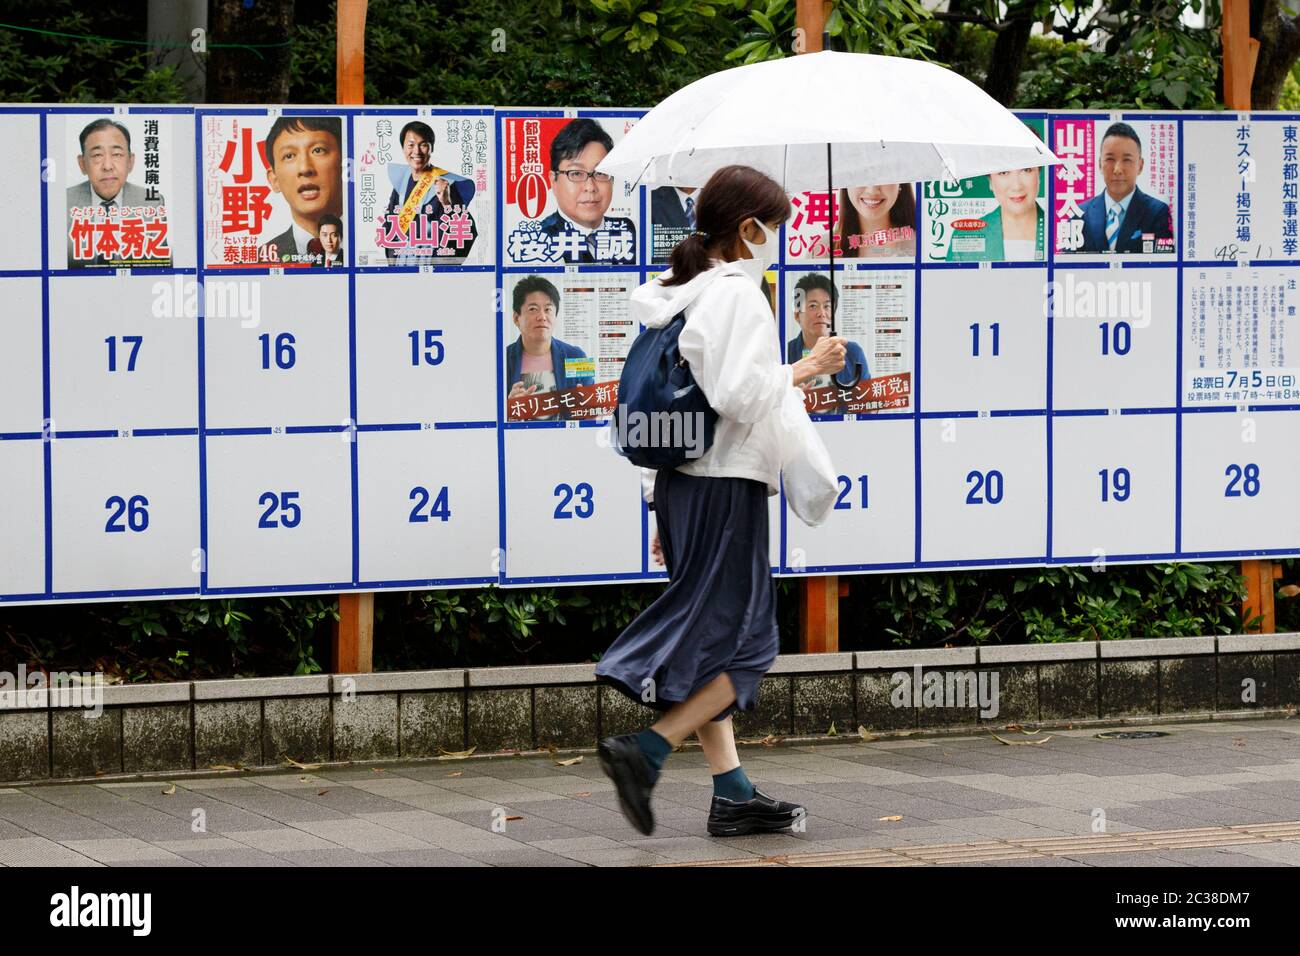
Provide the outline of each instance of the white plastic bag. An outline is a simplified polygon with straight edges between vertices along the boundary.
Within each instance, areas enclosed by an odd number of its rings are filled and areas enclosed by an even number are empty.
[[[786,392],[780,413],[783,484],[786,498],[795,514],[807,525],[815,528],[829,517],[839,493],[837,473],[826,448],[805,409],[802,389],[792,388]]]

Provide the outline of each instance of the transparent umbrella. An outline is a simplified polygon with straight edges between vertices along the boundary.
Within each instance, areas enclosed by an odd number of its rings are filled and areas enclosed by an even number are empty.
[[[1050,165],[1059,161],[1041,140],[1011,112],[965,78],[933,63],[896,57],[826,51],[743,66],[709,75],[675,92],[649,111],[600,163],[597,170],[641,184],[701,187],[716,169],[738,163],[756,168],[794,192],[901,182],[962,179],[1004,170]],[[837,375],[836,383],[846,388],[857,384],[862,368]],[[832,241],[830,272],[834,283],[834,245]]]

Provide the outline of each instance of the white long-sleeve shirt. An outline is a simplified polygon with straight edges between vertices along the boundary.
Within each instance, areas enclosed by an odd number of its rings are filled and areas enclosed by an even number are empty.
[[[781,406],[792,389],[802,408],[803,393],[793,385],[793,367],[782,364],[782,351],[771,306],[751,277],[735,264],[715,259],[712,267],[682,286],[664,286],[656,279],[638,288],[631,297],[633,317],[649,328],[663,327],[684,309],[687,319],[677,344],[709,403],[718,414],[712,446],[700,457],[677,467],[680,472],[704,477],[742,477],[764,482],[773,496],[779,491],[781,462]],[[642,469],[643,499],[652,502],[655,471]]]

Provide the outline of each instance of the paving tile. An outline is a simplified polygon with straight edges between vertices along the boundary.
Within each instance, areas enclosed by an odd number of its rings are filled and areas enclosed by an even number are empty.
[[[174,859],[175,855],[161,848],[134,838],[67,840],[62,842],[67,848],[82,855],[106,864],[132,863],[137,864],[149,864]]]
[[[0,865],[11,867],[27,866],[39,867],[102,866],[101,862],[53,841],[37,836],[27,837],[0,841]]]

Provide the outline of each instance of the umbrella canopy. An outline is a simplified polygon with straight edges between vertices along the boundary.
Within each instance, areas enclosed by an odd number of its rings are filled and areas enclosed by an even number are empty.
[[[1012,113],[964,77],[929,62],[896,57],[826,51],[742,66],[707,76],[670,95],[646,114],[596,168],[601,171],[639,183],[702,186],[716,169],[736,162],[751,166],[780,182],[788,192],[888,183],[963,178],[1005,170],[1054,164],[1060,160]]]

